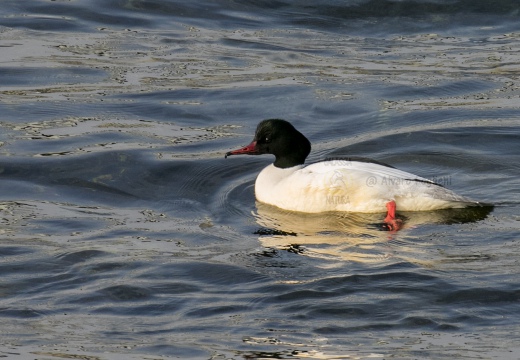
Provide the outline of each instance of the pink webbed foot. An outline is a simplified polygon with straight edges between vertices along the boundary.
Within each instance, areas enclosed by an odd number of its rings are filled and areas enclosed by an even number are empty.
[[[390,231],[397,231],[401,229],[402,227],[402,222],[401,220],[396,218],[396,214],[395,213],[396,209],[396,205],[395,201],[392,200],[386,204],[387,210],[387,215],[384,220],[385,223],[388,227]]]

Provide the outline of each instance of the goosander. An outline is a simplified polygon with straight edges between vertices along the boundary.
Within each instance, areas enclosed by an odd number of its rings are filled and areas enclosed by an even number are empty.
[[[257,127],[253,141],[245,147],[225,153],[225,157],[244,154],[254,155],[271,154],[275,156],[275,161],[260,172],[255,183],[255,196],[258,201],[286,210],[309,213],[315,213],[333,211],[371,213],[386,212],[385,222],[390,230],[399,230],[403,222],[396,217],[396,209],[403,211],[426,211],[453,208],[464,208],[470,206],[480,206],[481,204],[463,196],[457,194],[432,181],[379,162],[358,158],[335,159],[322,161],[305,166],[304,163],[311,150],[311,145],[308,139],[287,121],[279,119],[268,119],[260,122]]]

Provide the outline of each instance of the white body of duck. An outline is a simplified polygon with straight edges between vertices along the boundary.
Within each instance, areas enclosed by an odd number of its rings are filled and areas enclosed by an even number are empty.
[[[287,210],[314,213],[330,211],[341,211],[371,213],[387,211],[386,204],[390,201],[395,201],[397,210],[406,211],[426,211],[450,208],[462,208],[478,204],[471,200],[457,194],[433,182],[415,175],[390,167],[374,163],[344,160],[334,160],[315,163],[307,166],[299,165],[288,168],[278,168],[272,164],[263,169],[257,177],[255,185],[255,193],[257,200]]]

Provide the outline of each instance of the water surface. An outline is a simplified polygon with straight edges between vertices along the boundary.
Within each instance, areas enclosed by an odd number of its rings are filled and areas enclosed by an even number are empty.
[[[0,14],[0,313],[0,355],[9,358],[62,358],[117,359],[125,358],[246,359],[429,358],[516,359],[520,356],[519,209],[519,96],[520,6],[514,1],[327,1],[317,4],[306,1],[269,1],[264,4],[248,1],[26,1],[4,0]],[[461,194],[494,205],[493,209],[403,213],[404,229],[396,233],[385,231],[382,214],[293,214],[254,201],[254,181],[259,171],[273,160],[269,156],[224,158],[225,152],[249,143],[259,120],[274,117],[290,120],[314,145],[309,161],[345,156],[366,156],[433,180]]]

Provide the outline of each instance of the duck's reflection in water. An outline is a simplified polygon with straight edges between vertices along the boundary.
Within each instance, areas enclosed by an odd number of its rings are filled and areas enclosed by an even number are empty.
[[[383,221],[385,214],[375,214],[332,212],[312,214],[287,211],[265,204],[256,202],[257,210],[254,214],[259,228],[255,233],[259,235],[259,240],[264,247],[276,250],[283,250],[304,255],[338,260],[364,262],[381,262],[390,257],[397,258],[415,263],[424,263],[424,257],[420,254],[425,247],[424,241],[420,246],[414,246],[414,242],[406,236],[407,230],[427,225],[440,224],[444,225],[477,222],[485,219],[492,210],[492,206],[475,207],[463,209],[452,209],[424,212],[405,212],[398,214],[403,223],[402,229],[398,232],[389,231]],[[387,246],[390,240],[398,244],[398,248]]]

